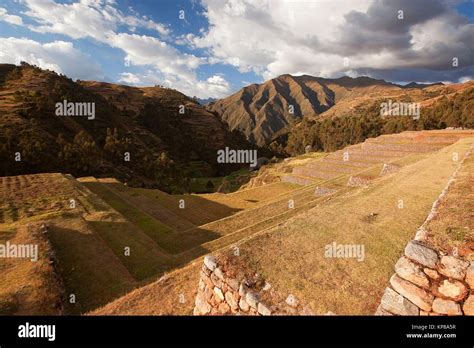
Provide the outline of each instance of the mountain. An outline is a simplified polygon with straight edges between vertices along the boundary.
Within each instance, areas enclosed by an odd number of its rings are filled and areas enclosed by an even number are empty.
[[[440,82],[428,84],[424,84],[413,82],[411,82],[407,84],[402,86],[404,88],[424,88],[432,86],[440,85],[444,85],[444,84]]]
[[[206,105],[214,102],[218,99],[214,98],[211,97],[209,98],[204,99],[200,98],[196,98],[197,102],[201,105]]]
[[[253,84],[245,87],[229,97],[218,100],[208,105],[208,109],[219,114],[223,121],[228,124],[231,130],[237,130],[244,134],[249,141],[260,146],[267,146],[274,141],[286,136],[296,125],[304,119],[313,119],[344,116],[349,115],[360,116],[366,108],[383,99],[423,101],[454,92],[455,87],[438,84],[429,85],[412,84],[401,86],[382,80],[378,80],[367,77],[361,77],[353,78],[345,76],[337,79],[330,79],[308,76],[309,75],[295,76],[286,74],[259,84]]]
[[[47,172],[66,172],[78,176],[90,175],[99,176],[113,176],[135,185],[155,186],[170,191],[175,186],[183,187],[190,176],[214,176],[228,173],[237,167],[217,163],[217,150],[228,147],[245,148],[249,145],[241,135],[229,131],[219,118],[179,91],[160,87],[138,88],[92,81],[74,81],[64,76],[24,63],[20,66],[0,64],[0,163],[0,176]],[[91,103],[95,110],[94,118],[57,116],[57,103]]]

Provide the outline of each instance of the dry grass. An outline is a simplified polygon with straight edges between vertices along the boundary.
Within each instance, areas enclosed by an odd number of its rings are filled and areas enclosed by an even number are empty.
[[[57,315],[62,313],[62,288],[60,283],[55,275],[52,265],[49,264],[49,260],[47,254],[49,250],[47,242],[41,235],[39,231],[39,224],[37,223],[29,226],[23,225],[13,230],[0,230],[0,243],[3,244],[8,240],[12,244],[31,244],[38,245],[39,257],[38,261],[33,262],[29,259],[23,258],[10,258],[0,259],[0,315]]]
[[[451,158],[453,151],[459,152],[460,156],[465,152],[472,141],[466,139],[401,169],[399,173],[378,179],[368,187],[349,191],[344,195],[299,215],[278,227],[264,233],[260,233],[240,243],[240,251],[249,268],[260,272],[279,292],[294,295],[311,308],[315,314],[323,314],[330,311],[340,314],[372,314],[375,310],[386,283],[393,270],[394,263],[400,256],[407,241],[413,238],[417,228],[424,220],[432,204],[446,184],[456,165]],[[365,246],[365,260],[361,263],[354,259],[324,258],[325,246],[333,242],[340,244],[361,244]],[[401,198],[404,203],[404,209],[398,209],[397,205]],[[377,214],[374,219],[366,219],[373,213]]]
[[[438,212],[434,218],[428,223],[427,227],[429,242],[445,252],[452,254],[456,247],[460,255],[474,262],[474,155],[471,154],[465,161],[459,172],[455,182],[451,186],[446,197],[441,202],[438,208]]]

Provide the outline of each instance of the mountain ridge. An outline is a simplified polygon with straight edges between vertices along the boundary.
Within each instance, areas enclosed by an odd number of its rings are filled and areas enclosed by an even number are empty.
[[[282,135],[287,134],[295,124],[306,118],[331,117],[354,113],[356,109],[372,103],[376,98],[409,99],[415,101],[423,101],[450,91],[451,87],[442,83],[426,84],[411,83],[404,86],[383,80],[379,80],[364,76],[354,78],[347,76],[336,78],[325,78],[306,75],[293,76],[287,73],[259,84],[252,84],[244,87],[230,96],[218,100],[206,106],[211,111],[217,113],[228,126],[230,130],[236,130],[240,132],[252,143],[262,146],[267,146]]]

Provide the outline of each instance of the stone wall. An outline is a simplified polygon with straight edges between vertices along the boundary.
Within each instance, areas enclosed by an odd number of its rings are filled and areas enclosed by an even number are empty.
[[[232,277],[226,274],[222,267],[219,267],[216,257],[208,255],[204,258],[204,262],[200,274],[200,278],[198,290],[195,301],[194,315],[223,315],[234,314],[257,315],[271,315],[272,313],[269,307],[260,301],[260,297],[258,293],[249,289],[248,285],[245,280]]]
[[[422,241],[412,240],[406,246],[404,255],[398,261],[395,266],[395,273],[390,279],[390,286],[386,288],[377,311],[375,315],[474,315],[474,264],[461,258],[450,255],[446,255],[426,245]]]
[[[259,275],[253,272],[245,273],[243,264],[240,264],[240,256],[225,254],[220,254],[218,258],[212,255],[207,255],[204,259],[204,263],[200,272],[200,277],[193,315],[312,315],[311,311],[306,307],[292,294],[285,296],[277,291]]]
[[[426,219],[416,233],[415,239],[407,244],[403,255],[395,265],[395,272],[390,279],[390,286],[386,288],[375,315],[474,315],[474,263],[454,255],[449,255],[428,245],[426,228],[429,222],[437,215],[440,204],[447,194],[450,187],[454,181],[465,159],[473,153],[471,148],[459,164],[438,198],[433,204],[432,208]]]

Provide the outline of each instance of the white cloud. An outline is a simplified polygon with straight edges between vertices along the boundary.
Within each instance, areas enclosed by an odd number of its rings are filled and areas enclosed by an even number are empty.
[[[206,98],[210,97],[215,98],[221,98],[229,95],[230,91],[230,85],[224,77],[220,75],[214,75],[203,81],[199,80],[190,80],[183,79],[176,75],[161,75],[158,71],[148,70],[145,73],[137,74],[126,72],[120,74],[119,82],[136,86],[147,86],[160,85],[176,89],[189,96],[196,96],[202,98]]]
[[[85,55],[75,48],[71,42],[60,41],[56,41],[48,43],[42,43],[32,40],[24,38],[11,38],[0,38],[0,62],[5,63],[18,64],[23,61],[36,65],[42,68],[65,74],[69,77],[83,79],[104,79],[103,75],[99,67],[95,64]]]
[[[14,15],[10,15],[5,8],[0,7],[0,21],[3,21],[11,24],[18,25],[22,25],[23,23],[22,18],[18,16]]]
[[[114,1],[98,0],[83,0],[69,4],[60,4],[50,0],[24,0],[29,10],[25,13],[39,24],[30,26],[31,30],[43,33],[57,33],[66,35],[74,39],[85,38],[92,38],[115,48],[121,49],[125,53],[124,62],[128,65],[142,68],[144,72],[138,73],[123,72],[120,76],[119,82],[135,85],[150,85],[159,84],[177,89],[189,95],[196,95],[201,97],[222,96],[225,91],[229,92],[229,84],[219,76],[210,80],[202,81],[197,78],[196,69],[203,64],[208,63],[205,59],[181,52],[173,46],[165,41],[153,36],[133,34],[118,31],[120,25],[125,25],[132,33],[138,27],[154,30],[165,37],[170,34],[170,30],[162,24],[154,22],[145,16],[140,17],[135,11],[129,11],[134,15],[125,15],[115,7]]]
[[[158,40],[157,38],[143,35],[120,33],[109,38],[108,42],[111,46],[122,49],[126,54],[125,60],[134,65],[151,66],[157,69],[162,73],[166,75],[177,75],[184,79],[191,81],[195,78],[194,70],[204,63],[203,60],[193,55],[183,54],[176,49],[165,42]]]
[[[165,25],[153,21],[136,15],[126,15],[114,7],[114,2],[106,0],[82,0],[69,4],[61,4],[51,0],[24,0],[28,10],[24,13],[39,24],[28,26],[31,30],[43,33],[54,33],[63,34],[75,39],[90,37],[102,42],[106,42],[109,36],[113,35],[119,25],[125,25],[131,28],[140,27],[154,30],[163,35],[168,35],[170,31]]]
[[[408,0],[390,1],[385,0],[347,1],[246,0],[202,0],[209,23],[209,31],[198,35],[190,34],[180,36],[179,43],[185,42],[194,47],[208,49],[211,55],[209,63],[225,63],[236,66],[241,72],[252,71],[267,79],[286,73],[303,73],[326,77],[339,75],[350,69],[354,75],[360,69],[370,68],[384,70],[404,68],[443,69],[453,56],[461,55],[465,63],[472,64],[474,25],[446,6],[442,0],[426,0],[412,1]],[[397,17],[399,8],[405,10],[405,19],[400,21]],[[343,65],[343,59],[347,56],[350,63],[348,67]]]

